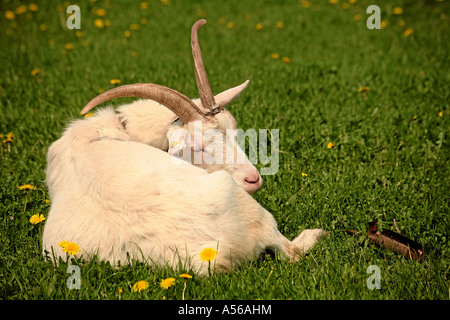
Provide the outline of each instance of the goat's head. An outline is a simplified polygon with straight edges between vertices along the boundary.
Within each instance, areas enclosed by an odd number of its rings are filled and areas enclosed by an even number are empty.
[[[154,100],[174,112],[178,118],[171,126],[167,133],[169,141],[169,148],[168,152],[174,156],[180,157],[211,172],[222,170],[228,171],[237,183],[249,193],[255,193],[262,185],[262,179],[258,171],[249,160],[237,142],[236,135],[236,121],[229,111],[225,110],[224,106],[231,102],[247,86],[248,81],[238,86],[225,91],[215,96],[213,95],[203,62],[198,39],[198,29],[207,21],[203,19],[198,21],[193,25],[191,33],[191,43],[194,62],[196,81],[199,93],[200,99],[191,100],[183,94],[173,89],[155,84],[149,83],[140,83],[121,86],[105,92],[90,101],[80,113],[84,114],[96,106],[111,99],[122,97],[140,97]]]

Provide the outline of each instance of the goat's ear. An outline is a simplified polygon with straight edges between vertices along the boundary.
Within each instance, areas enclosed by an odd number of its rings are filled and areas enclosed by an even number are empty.
[[[186,148],[187,145],[190,140],[190,135],[189,131],[181,127],[176,126],[169,129],[167,135],[168,140],[169,144],[168,153],[171,155],[177,156],[180,155],[180,151]]]
[[[232,101],[245,89],[249,82],[249,79],[242,84],[233,88],[229,89],[218,94],[214,97],[215,101],[218,106],[223,107],[230,103]]]

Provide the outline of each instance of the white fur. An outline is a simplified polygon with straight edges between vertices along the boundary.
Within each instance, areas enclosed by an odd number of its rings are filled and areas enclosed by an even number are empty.
[[[207,272],[207,265],[200,260],[199,253],[207,247],[219,250],[215,265],[218,270],[230,271],[234,265],[255,257],[267,248],[280,250],[293,259],[313,245],[322,233],[320,229],[306,230],[292,242],[281,235],[271,214],[262,207],[243,189],[239,187],[228,172],[221,170],[212,173],[188,163],[176,164],[168,153],[144,143],[134,141],[131,133],[125,131],[113,109],[98,110],[97,116],[71,123],[60,139],[52,144],[48,152],[47,182],[51,200],[51,207],[43,232],[43,250],[58,257],[67,256],[57,244],[63,240],[72,241],[80,245],[82,257],[89,258],[96,253],[101,260],[109,261],[114,265],[127,263],[127,256],[161,266],[177,266],[180,260],[201,274]]]

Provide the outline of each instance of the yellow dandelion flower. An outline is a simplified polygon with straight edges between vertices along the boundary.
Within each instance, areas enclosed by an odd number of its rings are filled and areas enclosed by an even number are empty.
[[[47,25],[43,23],[44,24],[40,24],[39,29],[42,31],[46,31],[47,29]]]
[[[196,11],[196,15],[199,17],[205,18],[207,16],[207,12],[204,10],[200,8],[199,7]]]
[[[29,4],[28,9],[33,12],[37,12],[38,10],[38,5],[34,3],[30,3],[32,4]]]
[[[48,204],[50,203],[50,200],[49,199],[45,199],[45,203]]]
[[[329,3],[332,4],[336,4],[340,1],[338,0],[329,0]]]
[[[131,32],[128,30],[127,29],[124,33],[124,36],[128,38],[131,37]]]
[[[395,15],[401,15],[403,13],[403,9],[402,8],[397,6],[398,7],[394,7],[392,13]]]
[[[280,55],[277,53],[272,53],[271,56],[272,59],[279,59]]]
[[[353,4],[356,3],[357,0],[349,0],[349,3]]]
[[[307,0],[300,0],[301,5],[305,8],[310,8],[312,6],[312,2]]]
[[[9,10],[8,9],[5,13],[5,15],[6,19],[11,20],[13,20],[15,17],[15,13],[13,11]]]
[[[170,2],[168,1],[170,0],[160,0],[161,4],[165,6],[168,6]]]
[[[130,29],[136,31],[137,29],[138,31],[140,27],[139,24],[134,23],[130,25]]]
[[[301,176],[304,177],[308,176],[309,175],[303,172],[301,172]]]
[[[75,255],[79,254],[79,253],[81,249],[76,243],[68,241],[66,241],[62,247],[63,251],[64,252],[68,253],[70,255]]]
[[[226,26],[228,29],[233,29],[235,25],[233,21],[232,23],[231,21],[227,23]]]
[[[116,85],[121,83],[121,80],[119,79],[111,79],[110,82],[111,84]]]
[[[20,191],[21,190],[34,190],[38,189],[34,186],[29,184],[26,184],[18,187]]]
[[[104,23],[104,24],[106,27],[110,27],[112,23],[111,20],[107,19],[109,20],[105,20]]]
[[[149,283],[148,282],[144,280],[139,280],[141,281],[138,281],[133,285],[132,290],[134,292],[140,292],[148,288],[149,287]]]
[[[68,241],[67,240],[63,240],[59,242],[58,245],[58,246],[62,247],[66,246],[64,245],[68,243]]]
[[[334,147],[335,145],[331,142],[329,142],[327,146],[328,149],[330,149]]]
[[[35,76],[40,73],[40,69],[36,68],[32,70],[31,73],[32,76]]]
[[[364,87],[360,87],[358,90],[359,93],[366,92],[370,90],[370,87],[368,86],[362,86]]]
[[[149,4],[146,2],[141,2],[140,4],[140,8],[143,10],[147,10],[149,8]]]
[[[412,117],[413,120],[417,120],[418,117],[416,115]]]
[[[106,10],[102,8],[97,8],[94,12],[95,15],[100,16],[101,16],[101,17],[106,15]]]
[[[382,28],[386,28],[388,24],[388,21],[386,20],[382,20],[380,23],[380,27]]]
[[[29,222],[36,225],[37,224],[45,220],[45,216],[42,214],[36,214],[32,216],[31,216],[29,220]]]
[[[103,20],[99,18],[98,18],[94,20],[94,23],[95,27],[100,28],[100,29],[105,27],[103,26],[105,25]]]
[[[20,5],[20,6],[16,8],[15,13],[18,15],[25,13],[27,11],[27,7],[24,5]]]
[[[64,46],[64,47],[66,50],[70,50],[74,49],[74,45],[71,43],[66,43]]]
[[[289,64],[291,61],[292,60],[288,57],[284,57],[280,60],[283,60],[281,61],[287,64]]]
[[[260,22],[255,25],[255,29],[258,31],[262,30],[264,28],[264,24],[261,22]]]
[[[358,92],[362,93],[365,100],[369,99],[368,98],[367,92],[368,92],[370,88],[367,86],[363,87],[362,87],[358,89]]]
[[[212,261],[216,259],[217,254],[217,250],[210,248],[204,248],[200,253],[200,257],[203,262]]]
[[[145,18],[141,18],[140,21],[140,23],[143,25],[147,25],[148,23],[148,19],[144,17]]]
[[[349,4],[348,2],[344,2],[342,5],[343,10],[344,9],[348,9],[350,5]]]
[[[190,274],[184,273],[180,275],[179,276],[179,277],[184,278],[184,286],[182,294],[182,300],[184,300],[185,296],[186,287],[187,287],[186,285],[187,279],[191,279],[193,277]]]
[[[361,15],[360,14],[356,14],[353,19],[355,20],[353,21],[359,21],[361,19]]]
[[[161,280],[160,287],[167,290],[169,288],[175,283],[175,278],[171,277],[170,277],[166,279]]]
[[[123,290],[120,286],[117,291],[119,295],[120,294],[123,293]]]
[[[443,117],[443,113],[444,115],[443,111],[440,111],[438,114],[439,117]]]
[[[13,140],[9,138],[5,139],[3,141],[4,144],[11,143],[13,142]]]
[[[409,28],[404,31],[404,36],[407,37],[411,35],[414,31],[412,28]]]
[[[84,35],[83,31],[77,30],[75,33],[76,37],[80,38],[84,36]]]
[[[281,29],[285,28],[284,27],[284,22],[280,21],[276,21],[275,26],[276,24],[276,28]]]

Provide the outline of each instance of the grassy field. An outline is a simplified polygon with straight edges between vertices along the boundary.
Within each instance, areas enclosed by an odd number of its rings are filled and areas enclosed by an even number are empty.
[[[58,138],[70,120],[79,118],[82,107],[99,92],[112,88],[111,79],[119,79],[121,83],[152,82],[171,87],[193,97],[197,95],[189,42],[190,26],[202,16],[209,22],[200,32],[203,55],[213,90],[217,93],[250,79],[250,86],[229,108],[243,129],[280,129],[280,166],[276,175],[264,177],[264,186],[254,197],[273,214],[282,233],[291,240],[306,228],[325,228],[331,235],[322,241],[299,262],[290,263],[277,255],[255,261],[229,274],[216,274],[206,278],[195,276],[186,280],[185,299],[450,299],[449,199],[450,57],[449,42],[449,1],[277,1],[159,1],[78,1],[81,11],[81,30],[67,30],[65,10],[70,2],[41,1],[36,4],[11,0],[0,3],[0,135],[0,299],[183,299],[184,281],[177,275],[191,270],[157,269],[138,263],[116,269],[97,261],[76,261],[81,271],[81,289],[67,289],[67,264],[55,267],[41,256],[41,237],[45,220],[33,226],[28,220],[37,213],[47,216],[51,204],[45,183],[46,153],[50,144]],[[370,243],[365,235],[370,221],[379,220],[383,228],[394,229],[393,219],[397,220],[400,232],[422,244],[427,255],[419,261],[412,261]],[[368,30],[366,8],[374,3],[381,8],[381,29]],[[369,265],[379,266],[381,273],[381,289],[369,290],[366,285]],[[148,282],[148,288],[140,292],[133,292],[132,286],[141,279]],[[177,277],[175,284],[167,290],[160,287],[161,279]],[[357,237],[351,237],[342,231],[350,229],[358,231]],[[19,190],[25,184],[33,185],[36,190]]]

